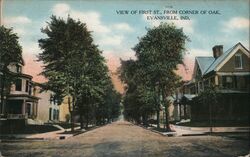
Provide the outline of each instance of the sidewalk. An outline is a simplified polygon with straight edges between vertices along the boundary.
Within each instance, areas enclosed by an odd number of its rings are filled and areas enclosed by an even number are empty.
[[[39,134],[35,134],[27,136],[26,138],[29,139],[42,139],[46,140],[59,139],[66,139],[70,137],[74,136],[74,133],[70,134],[62,134],[66,131],[70,131],[72,129],[68,128],[70,129],[65,129],[57,131],[44,133]],[[74,130],[76,130],[80,129],[80,127],[75,127]],[[83,132],[87,131],[85,130],[81,131]]]
[[[154,128],[146,128],[154,132],[156,132],[166,136],[193,136],[206,135],[211,133],[249,133],[250,131],[250,127],[211,127],[213,128],[207,127],[189,127],[185,126],[173,125],[171,124],[170,126],[173,131],[176,131],[174,132],[161,132],[154,130],[152,129]],[[155,128],[156,128],[156,125],[151,125]],[[162,128],[165,126],[161,125]]]
[[[177,134],[175,135],[180,136],[191,136],[206,135],[208,131],[209,130],[193,130],[185,129],[181,127],[175,125],[171,125],[171,128],[176,131]]]
[[[250,132],[250,127],[211,127],[213,128],[207,127],[191,127],[175,125],[171,125],[172,128],[176,131],[178,136],[185,136],[204,135],[212,132],[213,133],[246,133]]]
[[[65,129],[62,128],[61,130],[49,132],[36,134],[10,134],[0,135],[0,141],[3,140],[60,140],[65,139],[81,134],[98,128],[104,126],[104,125],[97,126],[89,125],[89,127],[86,131],[85,129],[80,130],[80,126],[78,127],[76,127],[73,129],[77,131],[73,133],[69,132],[71,131],[71,128]],[[107,123],[106,125],[108,125]]]
[[[4,139],[19,139],[36,140],[47,140],[62,139],[66,139],[75,135],[74,133],[70,134],[64,132],[70,131],[70,127],[69,129],[63,129],[56,131],[48,132],[44,133],[32,134],[9,134],[1,135],[1,138]],[[75,130],[80,129],[80,127],[75,127]],[[83,132],[87,131],[85,130],[81,131]]]

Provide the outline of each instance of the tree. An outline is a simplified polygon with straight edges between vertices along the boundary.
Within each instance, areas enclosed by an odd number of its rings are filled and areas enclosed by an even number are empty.
[[[141,119],[143,120],[143,124],[147,126],[148,117],[155,112],[155,107],[156,102],[154,90],[150,87],[145,85],[144,83],[145,79],[141,76],[143,72],[139,66],[138,61],[134,60],[129,60],[125,61],[121,60],[121,66],[118,71],[120,75],[119,76],[121,79],[127,86],[126,94],[124,98],[124,114],[126,119],[136,121],[134,122],[141,123]]]
[[[168,118],[168,104],[167,97],[172,94],[179,80],[179,78],[174,71],[177,70],[177,65],[182,64],[183,54],[185,50],[185,44],[188,39],[188,37],[184,34],[182,29],[178,29],[174,24],[161,23],[159,26],[148,30],[147,34],[140,39],[138,44],[134,48],[136,55],[141,63],[146,75],[145,76],[148,80],[148,84],[157,88],[158,92],[160,98],[162,98],[162,103],[166,110],[166,120],[165,127],[170,130]],[[157,122],[159,128],[159,115]],[[156,111],[159,112],[159,110]]]
[[[61,98],[65,96],[70,96],[68,102],[71,117],[72,131],[74,128],[74,118],[76,100],[78,92],[78,83],[83,80],[81,79],[85,68],[89,62],[87,62],[87,53],[91,54],[96,47],[93,43],[93,40],[90,33],[87,29],[86,24],[81,23],[80,21],[76,21],[69,17],[65,20],[51,16],[51,22],[48,22],[48,26],[40,31],[48,36],[46,38],[38,40],[40,48],[44,51],[38,55],[38,61],[42,61],[44,64],[44,68],[41,74],[45,76],[49,81],[44,84],[48,87],[47,89],[51,90],[57,93]],[[72,98],[70,101],[70,97]]]
[[[212,113],[216,113],[216,107],[218,104],[219,99],[221,99],[221,93],[218,91],[217,91],[215,86],[205,86],[207,87],[203,90],[205,91],[200,92],[198,96],[198,102],[195,102],[200,105],[201,105],[203,109],[207,109],[209,114],[208,115],[209,122],[210,128],[210,132],[212,132],[212,123],[213,117]],[[198,103],[199,102],[201,103]]]
[[[99,50],[97,45],[94,44],[92,37],[85,24],[75,20],[69,17],[65,20],[52,16],[50,21],[45,29],[41,31],[46,34],[48,38],[41,39],[38,41],[40,46],[44,51],[38,55],[38,61],[42,61],[45,65],[42,73],[48,80],[45,85],[49,90],[55,91],[57,97],[61,99],[66,96],[70,96],[68,102],[71,117],[72,131],[74,127],[74,115],[79,114],[80,118],[81,128],[83,128],[85,123],[85,127],[88,127],[89,123],[96,123],[96,112],[107,103],[106,97],[109,90],[113,91],[114,89],[112,85],[111,79],[108,73],[108,68],[102,55],[102,51]],[[109,111],[112,111],[112,106],[108,105],[105,109]],[[110,117],[110,113],[106,114],[101,117],[106,118]]]
[[[1,100],[0,113],[4,113],[5,100],[6,102],[5,98],[11,85],[17,76],[17,75],[9,70],[8,66],[12,64],[21,65],[25,64],[22,58],[22,49],[19,43],[18,42],[18,38],[17,34],[13,33],[13,30],[8,28],[3,27],[5,26],[0,26],[0,78]]]
[[[149,89],[155,94],[151,94],[154,98],[155,101],[151,101],[150,103],[155,103],[155,105],[150,105],[155,108],[157,115],[157,127],[160,128],[159,121],[159,113],[161,108],[161,104],[165,105],[166,113],[166,119],[165,126],[167,130],[170,130],[168,116],[168,110],[169,102],[167,98],[172,94],[174,90],[180,79],[175,72],[178,64],[183,64],[182,60],[183,58],[183,53],[185,50],[185,44],[187,40],[188,42],[188,37],[184,34],[182,29],[178,29],[174,24],[161,23],[158,27],[154,27],[147,30],[147,34],[139,39],[139,43],[134,46],[133,50],[135,51],[137,59],[136,63],[138,71],[135,72],[139,75],[138,79],[140,83],[144,88],[142,89]],[[127,75],[122,74],[122,75],[126,80]],[[132,76],[128,80],[134,80]],[[142,98],[147,100],[147,97]],[[129,83],[131,81],[125,80]],[[132,72],[126,73],[124,74],[128,74]],[[135,83],[138,84],[138,82]]]

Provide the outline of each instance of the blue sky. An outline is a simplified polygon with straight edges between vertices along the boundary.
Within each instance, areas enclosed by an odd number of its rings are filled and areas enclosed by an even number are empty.
[[[240,0],[236,1],[230,0],[210,0],[212,1],[204,0],[189,0],[181,2],[172,0],[166,1],[133,1],[113,0],[99,1],[95,0],[91,1],[77,0],[64,1],[54,0],[4,0],[3,7],[4,25],[8,27],[13,27],[14,31],[20,36],[20,44],[22,45],[24,54],[37,54],[42,51],[38,47],[38,39],[45,37],[40,31],[41,27],[46,26],[46,21],[49,21],[52,14],[65,18],[68,14],[72,17],[86,23],[88,27],[93,33],[95,43],[98,44],[104,55],[111,66],[118,66],[119,58],[127,59],[134,56],[134,52],[130,49],[138,42],[138,37],[143,36],[146,32],[145,27],[151,27],[159,25],[160,22],[174,22],[178,27],[182,27],[191,40],[187,45],[186,59],[193,60],[194,56],[203,55],[212,55],[211,50],[213,46],[219,44],[224,45],[225,50],[240,42],[249,49],[249,0]],[[152,21],[146,20],[146,15],[118,15],[115,10],[147,10],[151,9],[166,10],[214,10],[219,10],[220,15],[190,15],[190,20],[180,20],[176,21],[170,20],[162,21],[158,20]]]

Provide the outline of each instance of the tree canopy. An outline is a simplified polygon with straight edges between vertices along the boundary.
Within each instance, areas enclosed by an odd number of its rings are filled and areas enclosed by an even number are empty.
[[[13,32],[12,28],[7,28],[3,26],[0,26],[0,82],[1,96],[1,100],[0,113],[2,113],[5,102],[4,98],[5,98],[8,93],[11,83],[14,81],[17,75],[15,73],[11,72],[9,68],[8,68],[11,64],[18,65],[18,64],[22,65],[25,63],[24,62],[22,58],[22,49],[18,41],[18,37],[17,34],[13,33]]]
[[[38,57],[38,61],[42,61],[45,65],[42,73],[49,81],[45,84],[50,90],[54,91],[62,98],[67,95],[73,99],[69,102],[69,106],[71,113],[71,120],[73,120],[74,114],[79,114],[82,128],[84,119],[87,127],[90,121],[96,121],[97,119],[96,115],[99,108],[106,104],[106,99],[107,95],[112,97],[117,94],[114,89],[109,73],[108,67],[106,66],[104,57],[101,55],[102,53],[94,43],[91,33],[87,28],[86,24],[68,17],[66,20],[52,16],[50,21],[47,27],[41,30],[48,37],[39,40],[39,45],[43,51]],[[105,112],[112,110],[112,104],[108,104],[104,111]],[[105,113],[101,118],[104,119],[110,118],[110,115]],[[120,104],[117,100],[114,102]]]
[[[172,94],[176,87],[180,79],[180,77],[175,73],[178,64],[183,64],[183,56],[185,49],[185,44],[188,40],[188,37],[184,34],[183,30],[178,28],[174,24],[162,23],[157,27],[148,28],[146,33],[143,37],[139,38],[139,42],[135,45],[133,49],[137,58],[134,62],[130,60],[121,62],[120,75],[121,79],[126,83],[128,89],[126,94],[125,99],[129,98],[131,89],[137,89],[142,92],[134,93],[134,97],[142,97],[139,99],[144,101],[137,102],[135,103],[139,103],[146,108],[151,109],[157,113],[157,122],[159,128],[159,112],[163,106],[165,107],[166,119],[166,126],[169,130],[168,115],[168,107],[169,103],[168,98]]]

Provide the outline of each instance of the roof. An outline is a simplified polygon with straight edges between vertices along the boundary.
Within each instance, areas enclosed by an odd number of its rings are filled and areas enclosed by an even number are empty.
[[[201,71],[202,75],[205,75],[213,71],[215,71],[215,70],[220,63],[228,57],[231,52],[233,52],[235,48],[239,45],[241,46],[248,51],[240,42],[238,43],[226,51],[219,57],[216,60],[215,58],[211,56],[210,58],[210,56],[206,57],[196,57],[196,60],[199,67]]]
[[[16,99],[20,99],[27,98],[29,100],[37,100],[41,98],[34,96],[26,94],[9,94],[8,97],[8,99],[15,98]]]
[[[239,43],[235,45],[223,53],[221,56],[214,60],[214,61],[209,67],[206,71],[205,74],[210,73],[208,72],[214,71],[217,66],[232,52],[234,48],[238,46],[238,44],[241,44]]]
[[[198,95],[192,94],[184,94],[183,97],[185,97],[189,100],[191,100]]]
[[[206,71],[213,62],[214,62],[215,58],[211,56],[212,57],[196,57],[196,60],[198,64],[201,71],[202,75],[204,75]]]

